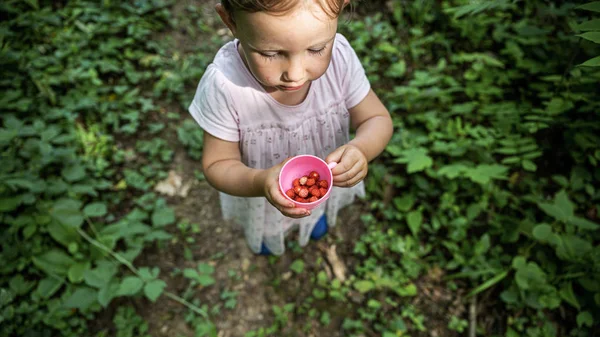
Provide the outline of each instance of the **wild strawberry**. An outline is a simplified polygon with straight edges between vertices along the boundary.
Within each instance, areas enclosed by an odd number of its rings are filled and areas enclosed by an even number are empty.
[[[306,186],[312,186],[316,184],[316,180],[312,178],[308,178],[306,182]]]
[[[299,181],[300,179],[298,178],[296,179],[294,179],[293,182],[293,187],[299,186],[300,185]]]
[[[318,172],[314,171],[312,171],[311,173],[310,171],[309,178],[313,178],[315,181],[319,181],[320,176]]]
[[[286,194],[289,198],[294,199],[296,195],[295,191],[293,190],[295,189],[290,189],[286,191]]]
[[[310,193],[311,195],[317,197],[317,198],[321,197],[321,194],[319,188],[316,188],[316,187],[312,189],[311,188]]]
[[[302,198],[298,196],[295,200],[298,202],[302,203],[306,203],[309,201],[305,198]]]
[[[325,180],[319,180],[318,183],[319,187],[328,189],[328,182]]]
[[[309,191],[308,188],[304,187],[301,187],[300,192],[299,191],[298,196],[303,197],[301,198],[305,198],[309,195]]]
[[[300,192],[302,188],[301,186],[295,186],[293,189],[296,195],[298,195]]]
[[[299,181],[300,185],[305,185],[308,179],[308,177],[306,176],[304,176],[300,178]]]
[[[311,196],[313,197],[309,198],[308,202],[314,202],[318,200],[319,198],[316,196]]]
[[[320,188],[319,189],[321,196],[322,197],[326,195],[327,191],[327,189],[322,187]]]

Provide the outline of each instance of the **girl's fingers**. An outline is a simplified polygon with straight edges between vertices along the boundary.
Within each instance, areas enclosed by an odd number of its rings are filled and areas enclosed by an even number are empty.
[[[276,207],[280,212],[289,217],[298,218],[310,215],[310,211],[303,208],[297,207],[290,201],[283,196],[284,195],[277,188],[275,191],[271,191],[271,198]]]
[[[283,214],[289,217],[296,218],[301,218],[310,215],[310,211],[303,208],[283,208],[285,209],[280,210]]]
[[[350,169],[343,173],[334,176],[334,185],[342,187],[348,187],[353,186],[365,177],[363,166],[360,162],[356,162]]]

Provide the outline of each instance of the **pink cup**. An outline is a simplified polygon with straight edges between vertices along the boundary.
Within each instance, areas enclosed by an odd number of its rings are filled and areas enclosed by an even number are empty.
[[[311,210],[315,208],[327,200],[329,197],[332,186],[333,178],[331,171],[338,163],[333,162],[328,164],[323,160],[318,157],[310,155],[300,155],[292,158],[282,167],[279,177],[279,187],[286,199],[294,203],[295,207],[303,208]],[[308,175],[311,171],[316,171],[319,175],[321,180],[326,180],[328,183],[328,189],[326,194],[316,201],[309,203],[302,203],[294,200],[287,196],[285,192],[293,187],[293,180]]]

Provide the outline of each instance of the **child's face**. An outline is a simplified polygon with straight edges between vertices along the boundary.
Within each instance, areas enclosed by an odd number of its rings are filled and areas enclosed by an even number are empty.
[[[249,13],[236,13],[234,33],[240,42],[242,56],[246,61],[247,65],[254,76],[264,87],[285,92],[292,92],[300,90],[310,82],[317,79],[324,74],[330,64],[332,47],[337,29],[337,19],[330,19],[315,1],[301,1],[297,8],[281,16],[272,15],[265,12]]]

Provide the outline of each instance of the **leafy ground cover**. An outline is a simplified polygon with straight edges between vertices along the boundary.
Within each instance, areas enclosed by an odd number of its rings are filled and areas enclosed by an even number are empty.
[[[371,167],[367,181],[368,197],[349,208],[327,240],[302,248],[289,239],[288,253],[280,258],[254,257],[246,247],[241,231],[220,218],[216,192],[204,181],[200,166],[202,134],[185,111],[203,71],[219,45],[230,38],[215,17],[209,2],[144,0],[131,2],[41,1],[7,1],[0,5],[1,108],[0,123],[0,240],[0,335],[45,336],[182,336],[593,336],[599,333],[600,312],[599,183],[600,179],[599,2],[502,1],[376,1],[360,3],[340,27],[358,52],[375,88],[394,117],[396,134],[383,155]]]

